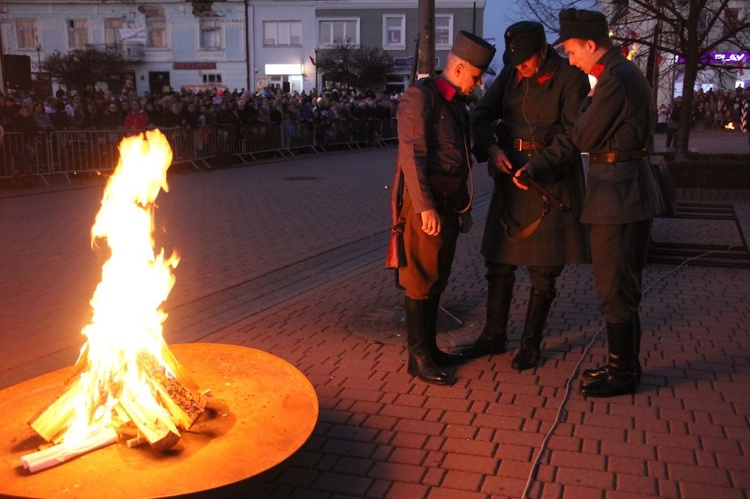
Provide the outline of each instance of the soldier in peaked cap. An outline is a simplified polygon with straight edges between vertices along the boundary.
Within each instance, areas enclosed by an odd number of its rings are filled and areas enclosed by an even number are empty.
[[[520,347],[511,364],[514,369],[521,371],[535,367],[539,360],[543,330],[556,292],[556,281],[565,264],[582,263],[586,257],[586,240],[582,225],[578,221],[582,204],[583,177],[579,151],[572,142],[573,123],[581,103],[589,89],[587,78],[548,46],[543,26],[539,22],[521,21],[508,27],[505,32],[504,68],[474,109],[471,116],[475,156],[480,161],[487,161],[489,174],[494,180],[494,189],[485,227],[481,250],[486,265],[488,286],[486,322],[481,334],[464,355],[473,358],[506,352],[507,325],[517,266],[526,266],[532,282],[524,328],[520,340]],[[572,215],[550,206],[537,190],[528,188],[519,178],[524,174],[573,209]],[[493,134],[493,126],[498,119],[499,123]]]
[[[397,112],[399,145],[392,203],[393,233],[402,233],[402,243],[397,260],[387,259],[387,268],[397,268],[397,284],[405,290],[408,358],[408,373],[428,383],[451,384],[456,380],[448,369],[464,362],[463,357],[446,353],[437,348],[436,325],[440,297],[445,288],[451,269],[458,235],[471,229],[471,198],[466,184],[470,174],[468,114],[463,98],[473,92],[494,56],[495,48],[484,40],[468,32],[460,31],[447,58],[445,69],[419,81],[403,94]]]
[[[581,221],[589,225],[594,278],[599,297],[599,309],[606,321],[609,356],[607,364],[584,370],[583,377],[589,382],[582,384],[580,391],[584,396],[606,397],[635,392],[641,376],[639,357],[641,334],[639,307],[641,297],[642,275],[654,212],[650,198],[647,178],[649,174],[648,149],[651,143],[655,113],[651,89],[643,73],[616,48],[609,37],[607,20],[601,12],[572,9],[560,11],[560,35],[555,44],[562,43],[569,56],[570,63],[585,73],[596,78],[596,82],[583,103],[573,131],[573,141],[588,157],[589,164],[584,205]]]

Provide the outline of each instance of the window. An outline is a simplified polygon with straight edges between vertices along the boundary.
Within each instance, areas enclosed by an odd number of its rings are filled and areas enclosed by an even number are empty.
[[[104,21],[104,30],[105,46],[108,48],[118,48],[120,45],[120,28],[122,28],[122,18],[106,18]]]
[[[337,42],[342,43],[346,42],[352,45],[359,45],[359,18],[350,18],[348,19],[320,19],[318,23],[319,33],[318,40],[320,46],[329,46],[333,45]]]
[[[151,48],[167,48],[166,31],[166,19],[163,17],[152,17],[146,16],[147,40],[147,46]]]
[[[218,83],[222,83],[222,79],[221,74],[215,74],[211,73],[213,74],[203,74],[202,76],[202,80],[204,84]]]
[[[85,19],[70,19],[67,21],[68,27],[68,47],[72,49],[78,49],[85,48],[88,42],[88,36],[87,23]]]
[[[18,48],[35,48],[38,39],[36,21],[31,19],[20,19],[16,21],[18,44]]]
[[[453,41],[453,15],[436,15],[435,20],[435,40],[436,48],[441,49],[450,49]]]
[[[222,31],[221,20],[217,18],[200,18],[200,49],[222,49]]]
[[[302,25],[301,21],[267,21],[263,23],[263,34],[264,38],[263,43],[264,46],[301,46],[302,43],[301,38]]]
[[[405,15],[383,15],[383,49],[405,49]]]

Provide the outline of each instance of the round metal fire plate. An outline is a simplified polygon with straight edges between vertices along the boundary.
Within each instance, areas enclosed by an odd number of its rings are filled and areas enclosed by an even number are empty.
[[[180,344],[169,347],[202,390],[211,390],[206,409],[175,446],[165,452],[156,451],[148,444],[130,448],[122,441],[83,455],[52,468],[31,474],[21,464],[22,456],[34,452],[44,441],[26,422],[61,394],[64,382],[72,375],[73,366],[0,390],[0,496],[101,498],[173,496],[211,490],[241,481],[269,469],[285,460],[301,447],[310,436],[316,424],[319,410],[317,396],[309,380],[291,364],[266,352],[238,346],[218,344]]]

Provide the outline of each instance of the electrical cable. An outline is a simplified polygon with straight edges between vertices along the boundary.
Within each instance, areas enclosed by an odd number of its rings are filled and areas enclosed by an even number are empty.
[[[570,395],[572,382],[576,375],[581,364],[601,332],[605,329],[606,325],[599,328],[584,349],[577,363],[573,368],[572,373],[566,383],[564,396],[559,406],[554,420],[550,428],[544,437],[536,456],[532,462],[532,464],[525,488],[521,496],[522,499],[528,497],[529,490],[533,483],[541,457],[544,452],[553,433],[559,423],[566,403]],[[727,253],[732,251],[737,246],[729,246],[726,250],[722,251],[715,250],[707,252],[697,256],[686,259],[677,266],[668,272],[662,275],[649,285],[641,294],[646,295],[651,288],[664,279],[677,271],[690,262],[710,255],[716,253]]]

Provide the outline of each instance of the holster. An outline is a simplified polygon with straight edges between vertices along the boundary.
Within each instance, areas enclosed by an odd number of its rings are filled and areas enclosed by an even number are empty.
[[[400,220],[397,224],[392,227],[386,257],[386,268],[391,269],[395,269],[399,268],[399,262],[404,261],[404,243],[403,238],[404,224],[405,222]]]

